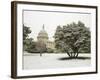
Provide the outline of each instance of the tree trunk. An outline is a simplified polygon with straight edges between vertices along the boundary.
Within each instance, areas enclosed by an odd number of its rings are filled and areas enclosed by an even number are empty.
[[[74,53],[74,58],[76,55],[76,53]]]
[[[40,53],[40,56],[42,56],[42,53]]]
[[[67,52],[67,55],[70,57],[71,56],[69,52]]]
[[[73,56],[72,52],[70,57],[74,57]]]
[[[78,51],[75,57],[77,58],[79,54]]]

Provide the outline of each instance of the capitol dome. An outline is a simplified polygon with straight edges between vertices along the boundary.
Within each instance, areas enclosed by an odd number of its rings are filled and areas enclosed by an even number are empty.
[[[41,31],[39,32],[37,37],[38,41],[41,41],[46,40],[44,41],[48,40],[48,35],[44,28],[44,24],[43,27]]]
[[[41,30],[38,34],[38,37],[41,37],[48,38],[48,35],[46,31],[45,30]]]
[[[42,30],[40,30],[40,32],[38,34],[37,39],[37,43],[44,43],[46,46],[46,48],[55,49],[55,43],[51,41],[49,41],[48,33],[46,32],[44,28],[45,28],[43,24]]]

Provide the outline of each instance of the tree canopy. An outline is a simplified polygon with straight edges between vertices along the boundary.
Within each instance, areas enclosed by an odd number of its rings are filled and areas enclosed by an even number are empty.
[[[30,27],[28,27],[24,25],[23,26],[23,47],[24,49],[23,50],[28,52],[31,53],[40,53],[42,55],[43,52],[46,52],[46,44],[45,44],[42,42],[36,42],[32,39],[34,38],[30,38],[29,35],[32,31],[31,31]]]
[[[31,32],[30,27],[28,27],[24,25],[23,26],[23,40],[24,40],[30,36],[28,36]]]
[[[69,57],[78,57],[79,52],[86,52],[90,53],[90,47],[91,43],[90,38],[91,38],[90,33],[90,29],[85,26],[85,24],[80,21],[79,20],[77,24],[74,22],[70,24],[65,25],[61,27],[62,26],[58,26],[55,33],[55,47],[62,52],[66,52],[67,53]]]
[[[30,27],[28,27],[24,25],[23,26],[23,47],[24,49],[22,50],[26,51],[32,48],[34,49],[35,45],[34,41],[33,43],[33,38],[29,38],[29,34],[31,33]]]

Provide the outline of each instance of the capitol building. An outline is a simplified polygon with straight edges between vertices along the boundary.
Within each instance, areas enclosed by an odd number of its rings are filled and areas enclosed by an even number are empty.
[[[55,49],[55,43],[54,42],[49,40],[48,34],[45,30],[44,24],[41,31],[40,29],[40,33],[39,31],[37,38],[37,42],[43,42],[46,46],[46,48]]]

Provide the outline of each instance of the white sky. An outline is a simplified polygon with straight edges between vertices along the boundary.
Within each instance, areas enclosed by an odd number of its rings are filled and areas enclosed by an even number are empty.
[[[78,13],[69,13],[65,12],[67,13],[53,12],[46,12],[40,11],[42,12],[38,11],[24,11],[24,16],[23,14],[24,18],[24,22],[23,23],[27,26],[31,28],[32,32],[30,35],[30,37],[34,38],[34,40],[37,40],[37,36],[41,29],[42,29],[43,23],[45,27],[46,32],[47,31],[49,37],[50,38],[48,39],[53,41],[54,40],[53,37],[56,29],[58,25],[62,25],[60,26],[64,25],[69,24],[73,22],[76,22],[76,24],[79,20],[83,22],[84,24],[85,22],[86,27],[90,27],[91,26],[90,22],[91,24],[91,14],[86,14],[82,13],[84,14],[80,13],[82,14]]]

